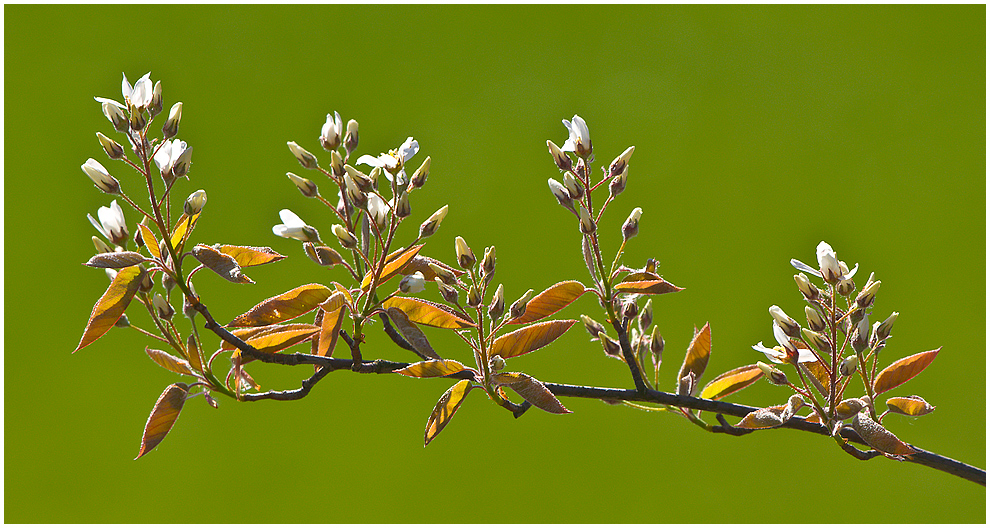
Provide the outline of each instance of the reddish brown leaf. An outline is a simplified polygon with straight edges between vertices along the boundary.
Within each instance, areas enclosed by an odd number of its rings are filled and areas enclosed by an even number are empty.
[[[153,257],[159,260],[163,260],[160,253],[159,243],[151,229],[142,223],[138,225],[145,246]]]
[[[332,356],[333,351],[338,340],[340,330],[342,327],[346,305],[342,305],[331,312],[324,312],[319,335],[319,344],[316,355],[323,356]],[[340,295],[339,292],[333,295]]]
[[[761,378],[763,374],[759,367],[755,365],[747,365],[724,373],[713,380],[701,391],[700,398],[707,399],[717,400],[732,394],[749,386]]]
[[[246,267],[260,265],[279,261],[286,257],[279,254],[269,247],[235,246],[237,245],[218,245],[214,247],[222,253],[233,257],[240,267]]]
[[[548,412],[558,414],[571,413],[559,401],[541,382],[523,373],[515,372],[500,372],[493,375],[492,379],[497,385],[509,387],[531,404]]]
[[[683,289],[661,279],[659,280],[649,280],[643,281],[623,282],[615,285],[615,290],[625,293],[652,294],[662,294],[680,291]]]
[[[635,271],[625,276],[620,283],[629,283],[647,281],[652,281],[663,280],[660,276],[655,273],[647,271]]]
[[[919,396],[911,396],[909,397],[895,397],[891,398],[886,401],[889,410],[892,412],[909,416],[921,416],[932,412],[935,408]]]
[[[112,327],[117,323],[136,293],[140,284],[144,279],[146,271],[137,266],[132,266],[119,271],[104,294],[95,305],[88,321],[82,337],[74,352],[83,348],[101,337]]]
[[[204,372],[203,363],[203,359],[194,335],[190,334],[187,341],[186,352],[190,366],[194,372]]]
[[[336,250],[326,246],[317,246],[309,241],[304,244],[304,251],[313,261],[322,266],[332,266],[343,263],[345,261]]]
[[[556,284],[534,297],[527,303],[525,312],[520,316],[509,321],[508,324],[524,324],[540,320],[559,311],[570,304],[586,291],[584,285],[577,281],[565,281]]]
[[[383,308],[400,308],[412,322],[439,328],[454,329],[471,328],[474,324],[460,317],[441,305],[427,301],[406,297],[393,297],[382,304]]]
[[[250,310],[234,319],[228,326],[240,327],[268,325],[292,319],[313,310],[330,297],[332,291],[325,286],[318,284],[307,284],[261,302]]]
[[[220,251],[213,247],[202,244],[197,244],[192,250],[193,256],[202,264],[226,280],[236,283],[243,283],[252,284],[255,282],[242,273],[239,265],[235,258]]]
[[[377,282],[378,286],[382,285],[397,274],[411,259],[415,257],[423,245],[420,244],[404,250],[400,250],[389,255],[386,259],[386,263]],[[374,270],[367,273],[362,281],[361,289],[366,290],[370,287],[374,274]]]
[[[422,273],[426,281],[432,281],[437,277],[436,272],[429,266],[432,264],[448,271],[455,276],[460,276],[464,274],[464,271],[453,268],[438,260],[428,257],[417,255],[407,262],[408,263],[399,270],[399,274],[404,275],[410,275],[418,271]]]
[[[103,268],[112,268],[116,269],[123,268],[139,264],[147,260],[144,256],[137,252],[123,251],[124,252],[102,253],[95,255],[87,261],[84,265],[92,267]]]
[[[688,348],[686,356],[678,375],[678,381],[693,372],[695,376],[694,380],[700,380],[706,368],[711,352],[711,333],[709,324],[706,323],[702,330],[696,334]]]
[[[441,359],[439,355],[435,352],[424,334],[405,314],[402,310],[396,307],[386,308],[386,312],[393,322],[400,333],[413,348],[422,355],[430,358]]]
[[[498,355],[505,359],[522,355],[539,349],[551,343],[568,330],[576,321],[572,320],[552,320],[525,327],[497,338],[493,343],[489,352],[490,356]]]
[[[259,327],[237,328],[230,332],[234,335],[260,351],[273,353],[298,343],[305,341],[315,335],[319,328],[314,325],[306,323],[294,323],[290,324],[276,324]],[[221,350],[236,350],[235,346],[225,341],[221,341]]]
[[[751,412],[744,417],[735,427],[750,429],[760,429],[778,427],[784,423],[782,417],[787,405],[778,405],[761,409]]]
[[[178,417],[188,393],[188,385],[181,383],[175,383],[166,388],[157,401],[146,423],[139,452],[135,460],[143,456],[158,445],[170,431]]]
[[[443,430],[459,407],[471,389],[470,380],[461,380],[445,392],[436,405],[429,417],[425,432],[425,445],[427,445]]]
[[[189,363],[184,359],[173,356],[161,350],[146,348],[144,349],[150,358],[165,369],[178,374],[189,375],[195,375]]]
[[[918,452],[910,446],[901,441],[892,433],[871,418],[867,412],[859,412],[853,419],[852,426],[864,441],[871,447],[882,452],[897,455],[909,455]]]
[[[941,348],[924,352],[903,358],[893,363],[878,374],[874,382],[874,393],[880,394],[896,387],[910,380],[916,376],[928,366],[935,359]]]
[[[455,360],[431,359],[411,364],[402,369],[393,371],[393,372],[412,377],[421,378],[425,378],[440,377],[458,373],[467,370],[474,371]]]

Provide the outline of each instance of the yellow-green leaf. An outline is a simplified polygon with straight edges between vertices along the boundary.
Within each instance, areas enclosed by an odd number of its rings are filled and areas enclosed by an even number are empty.
[[[522,315],[509,321],[508,324],[524,324],[540,320],[559,311],[581,296],[586,290],[584,285],[577,281],[563,281],[552,286],[531,299],[526,305],[526,310]]]
[[[652,280],[625,282],[615,285],[615,290],[625,293],[652,294],[662,294],[680,291],[683,289],[661,279],[659,280]]]
[[[722,374],[707,384],[701,392],[700,398],[707,399],[717,400],[743,389],[754,383],[761,378],[763,374],[759,367],[755,365],[749,365],[737,368]]]
[[[145,350],[150,358],[165,369],[178,374],[189,375],[194,375],[190,365],[186,360],[171,355],[161,350],[153,349],[146,347]]]
[[[539,349],[551,343],[568,330],[576,321],[572,320],[552,320],[531,325],[501,336],[494,341],[489,352],[489,356],[498,355],[505,359],[522,355]]]
[[[150,254],[155,258],[159,260],[163,260],[161,257],[159,243],[151,229],[142,223],[137,225],[141,233],[142,239]]]
[[[502,386],[507,386],[533,405],[548,412],[558,414],[570,413],[544,385],[539,381],[523,373],[515,372],[500,372],[493,375],[493,383]]]
[[[301,342],[314,335],[319,329],[316,325],[305,323],[293,323],[291,324],[276,324],[259,327],[236,328],[230,332],[248,344],[263,352],[275,352]],[[221,341],[221,350],[233,350],[237,347],[225,341]],[[291,342],[281,347],[279,343]]]
[[[383,284],[398,273],[411,259],[415,257],[423,245],[421,244],[405,250],[400,250],[402,253],[396,252],[386,257],[386,263],[377,282],[378,287]],[[366,290],[370,287],[374,274],[374,269],[367,273],[362,281],[361,289]]]
[[[471,389],[470,380],[461,380],[445,392],[436,405],[429,417],[425,432],[425,445],[427,445],[439,434],[448,423],[463,401]]]
[[[928,366],[935,359],[941,348],[933,350],[919,353],[901,359],[893,363],[878,374],[874,382],[874,393],[880,394],[896,387],[908,381],[916,376]]]
[[[400,333],[413,348],[423,356],[436,359],[441,359],[439,355],[435,352],[424,334],[405,314],[402,310],[396,307],[388,307],[386,312],[393,322]]]
[[[393,371],[393,372],[411,377],[424,378],[440,377],[458,373],[467,370],[473,370],[454,360],[433,359],[423,361],[411,364],[405,368]]]
[[[197,244],[192,250],[193,256],[202,264],[226,280],[237,283],[253,284],[255,282],[242,273],[240,267],[235,258],[227,254],[221,252],[216,248],[202,244]]]
[[[307,284],[261,302],[250,310],[234,319],[228,326],[242,327],[251,326],[262,326],[289,320],[309,312],[315,309],[330,297],[332,291],[325,286],[318,284]]]
[[[408,317],[411,322],[439,328],[453,329],[472,328],[474,324],[454,314],[445,307],[428,301],[405,297],[393,297],[384,302],[382,306],[387,309],[393,307],[401,309]]]
[[[892,412],[909,416],[920,416],[925,415],[933,411],[935,407],[931,405],[919,396],[911,396],[909,397],[897,397],[889,398],[886,402],[888,409]]]
[[[696,334],[688,348],[685,358],[677,378],[679,380],[693,372],[695,376],[695,380],[700,380],[706,368],[711,352],[711,333],[709,323],[706,323],[702,330]]]
[[[183,213],[177,221],[173,230],[170,238],[172,246],[179,254],[181,251],[180,244],[188,231],[193,227],[200,213],[192,216],[191,218],[184,213]]]
[[[74,352],[87,346],[105,334],[120,319],[144,278],[146,271],[137,266],[132,266],[119,271],[104,294],[95,305],[90,316],[82,337]]]
[[[286,257],[279,254],[269,247],[235,246],[237,245],[219,245],[215,247],[221,252],[234,258],[240,267],[246,267],[260,265],[279,261]]]
[[[170,431],[178,417],[188,393],[188,385],[181,383],[175,383],[166,388],[157,401],[146,423],[139,452],[135,460],[143,456],[158,445]]]

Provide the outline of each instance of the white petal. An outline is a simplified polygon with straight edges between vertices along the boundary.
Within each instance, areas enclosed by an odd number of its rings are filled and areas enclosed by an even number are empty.
[[[844,280],[849,280],[857,273],[859,264],[857,263],[851,271],[846,274],[841,278]]]
[[[88,214],[87,213],[87,217],[92,225],[96,228],[98,232],[102,234],[107,240],[111,240],[109,235],[102,226],[92,215]]]
[[[757,351],[765,354],[768,359],[769,360],[775,363],[783,363],[779,358],[781,354],[778,351],[765,347],[761,341],[757,345],[753,345],[752,348]]]
[[[273,226],[272,230],[275,235],[288,238],[285,234],[289,229],[288,227],[283,224],[279,224],[274,226]]]
[[[405,141],[399,148],[399,153],[402,158],[403,164],[416,154],[419,150],[419,146],[418,141],[414,140],[413,137],[408,137]]]
[[[166,140],[154,155],[154,161],[160,172],[165,173],[170,169],[172,141]]]
[[[286,209],[282,209],[279,213],[281,219],[287,228],[301,228],[306,225],[297,215],[290,210]]]
[[[779,326],[775,320],[772,324],[772,328],[775,338],[780,345],[786,347],[792,346],[789,338],[780,326]]]
[[[130,97],[132,92],[132,88],[127,78],[125,73],[122,73],[122,94],[125,100]]]
[[[819,270],[815,269],[800,261],[795,259],[791,259],[790,264],[795,268],[800,271],[808,273],[821,278],[821,274]]]
[[[584,120],[579,115],[574,115],[571,124],[579,138],[587,141],[590,136],[588,128]]]
[[[378,157],[373,156],[365,154],[361,156],[357,159],[356,164],[363,164],[368,165],[372,167],[377,167],[381,166],[381,164]]]
[[[801,348],[797,349],[799,354],[798,359],[798,363],[817,362],[818,360],[814,353],[810,349]]]
[[[97,102],[104,103],[108,103],[113,105],[121,109],[126,109],[126,106],[120,103],[115,100],[110,99],[101,97],[93,97]]]

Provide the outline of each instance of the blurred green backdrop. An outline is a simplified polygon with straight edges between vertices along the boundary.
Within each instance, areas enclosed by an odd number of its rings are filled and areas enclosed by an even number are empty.
[[[176,196],[205,188],[210,198],[195,241],[272,246],[290,259],[248,273],[258,284],[240,287],[203,274],[196,285],[217,318],[228,320],[261,300],[303,283],[343,279],[341,271],[323,272],[305,258],[296,243],[271,235],[279,209],[288,207],[329,235],[330,218],[315,201],[302,198],[283,173],[304,173],[284,145],[290,139],[321,155],[317,137],[328,111],[361,121],[361,153],[377,154],[414,135],[434,164],[427,188],[415,194],[406,235],[443,203],[452,210],[424,253],[452,260],[454,235],[463,235],[476,251],[495,244],[508,298],[570,278],[584,279],[575,220],[554,202],[545,181],[557,174],[544,143],[567,138],[560,120],[579,113],[589,123],[599,165],[636,144],[627,191],[605,216],[603,239],[614,252],[621,222],[635,205],[644,208],[640,234],[626,253],[630,266],[657,257],[664,277],[687,290],[656,299],[655,316],[667,341],[665,377],[671,386],[693,327],[712,321],[714,349],[707,377],[761,358],[749,346],[772,338],[767,307],[775,303],[796,316],[803,309],[788,259],[813,262],[816,243],[827,239],[844,260],[883,280],[875,317],[901,312],[886,357],[891,359],[942,346],[937,362],[897,394],[922,394],[939,409],[918,421],[894,416],[885,422],[902,440],[985,468],[985,7],[643,6],[256,6],[5,6],[5,237],[5,502],[6,522],[921,522],[985,522],[985,488],[912,464],[855,461],[822,437],[782,430],[736,438],[706,434],[683,420],[585,401],[565,400],[575,414],[560,417],[533,411],[517,421],[476,394],[429,449],[422,448],[423,427],[433,405],[450,382],[335,373],[302,402],[240,404],[224,399],[217,411],[194,399],[158,450],[135,463],[141,429],[157,396],[176,377],[153,364],[142,351],[149,339],[116,329],[94,345],[71,356],[93,304],[107,286],[104,273],[79,266],[93,253],[86,214],[109,202],[78,169],[88,157],[97,158],[137,196],[139,183],[122,164],[107,161],[93,133],[113,131],[92,96],[119,98],[121,70],[133,81],[147,71],[163,84],[166,109],[178,99],[186,106],[179,136],[195,148],[190,182],[180,181]],[[576,328],[550,348],[511,364],[547,381],[630,387],[628,372]],[[264,388],[294,388],[311,370],[256,367],[253,372]],[[780,403],[788,394],[762,382],[730,400],[759,406]],[[459,340],[431,331],[434,346],[451,358],[471,358]],[[371,346],[367,356],[411,360],[404,351]],[[593,299],[585,297],[564,315],[599,312]]]

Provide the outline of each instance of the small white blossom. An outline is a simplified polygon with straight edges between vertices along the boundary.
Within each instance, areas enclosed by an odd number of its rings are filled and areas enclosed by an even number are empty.
[[[163,177],[180,177],[186,175],[191,164],[191,159],[192,147],[188,147],[186,143],[177,139],[169,141],[165,141],[154,155],[154,160]]]
[[[380,229],[385,226],[386,216],[388,209],[383,199],[377,194],[374,193],[368,194],[367,209],[371,218]]]
[[[114,244],[119,245],[123,244],[128,239],[128,233],[122,209],[114,199],[109,207],[99,207],[98,212],[99,222],[87,213],[87,217],[93,226],[109,241]]]
[[[377,157],[365,154],[359,157],[356,163],[368,165],[372,167],[380,167],[385,169],[385,175],[388,180],[392,182],[392,175],[398,173],[403,167],[419,150],[419,143],[411,137],[408,137],[398,149],[392,150],[387,153],[383,153]]]
[[[588,128],[584,120],[579,115],[574,115],[571,121],[565,119],[561,121],[568,130],[569,136],[561,148],[562,151],[569,152],[574,152],[583,157],[591,153],[592,145]]]
[[[306,242],[315,242],[319,240],[314,235],[316,230],[304,223],[295,213],[287,209],[283,209],[278,213],[283,223],[273,226],[272,230],[274,234],[281,237],[294,239]]]
[[[334,112],[333,115],[327,113],[327,121],[323,126],[321,132],[320,141],[323,148],[329,151],[334,150],[340,145],[343,128],[343,123],[338,112]]]
[[[122,91],[125,101],[129,101],[129,104],[137,108],[141,111],[145,109],[151,102],[153,95],[154,87],[150,79],[150,71],[134,83],[133,88],[129,83],[125,74],[123,74],[122,87]]]
[[[809,273],[823,279],[831,284],[841,281],[848,280],[854,276],[858,270],[858,262],[850,272],[844,262],[837,260],[835,252],[830,245],[823,241],[817,246],[816,252],[819,265],[819,269],[815,269],[808,265],[796,259],[791,259],[791,265],[800,271]]]
[[[811,362],[815,362],[817,359],[813,352],[809,349],[795,347],[791,342],[789,338],[780,327],[775,320],[772,325],[772,329],[775,337],[780,346],[771,348],[764,347],[762,341],[751,347],[755,350],[764,353],[769,360],[776,363],[792,363],[787,358],[796,357],[798,363]]]

